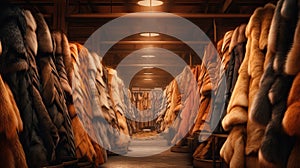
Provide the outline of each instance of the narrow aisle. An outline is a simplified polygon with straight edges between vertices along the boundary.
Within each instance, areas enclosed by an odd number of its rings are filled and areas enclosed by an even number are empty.
[[[130,144],[129,149],[127,156],[113,156],[109,157],[108,162],[101,167],[103,168],[135,168],[133,167],[148,168],[192,168],[192,158],[190,154],[186,153],[174,153],[170,151],[166,140],[162,137],[157,135],[157,136],[148,137],[142,138],[133,138]],[[150,154],[148,153],[158,153],[158,154],[151,156],[146,156]],[[145,156],[147,157],[132,157],[134,156]],[[159,151],[164,151],[162,153]]]
[[[101,168],[133,168],[137,167],[144,168],[192,168],[192,158],[189,154],[179,153],[174,153],[169,151],[171,150],[169,150],[160,154],[148,157],[135,157],[117,156],[113,156],[109,157],[108,162],[104,164]]]

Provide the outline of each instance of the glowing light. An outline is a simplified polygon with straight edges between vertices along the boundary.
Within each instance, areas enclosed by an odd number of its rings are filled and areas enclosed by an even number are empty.
[[[151,7],[159,6],[163,5],[163,2],[159,0],[140,0],[142,1],[138,1],[138,5],[142,6]]]
[[[155,58],[157,56],[151,55],[144,55],[140,57],[144,58]]]
[[[157,37],[160,35],[157,33],[141,33],[140,36],[147,37]]]

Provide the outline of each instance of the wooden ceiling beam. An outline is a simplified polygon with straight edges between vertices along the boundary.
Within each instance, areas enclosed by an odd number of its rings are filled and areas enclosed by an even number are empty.
[[[251,14],[219,14],[221,13],[213,14],[209,14],[189,13],[173,13],[176,15],[181,17],[194,19],[209,18],[250,18]],[[66,17],[69,19],[96,19],[113,18],[117,18],[123,16],[130,13],[93,13],[91,14],[72,14]],[[135,15],[131,15],[127,17],[138,18],[171,18],[174,16],[170,15],[161,15],[157,14],[151,15],[148,13],[143,13],[145,14]]]
[[[125,45],[145,45],[149,44],[158,45],[166,45],[166,44],[170,45],[174,45],[183,44],[181,45],[188,44],[207,44],[210,42],[206,41],[188,41],[184,42],[180,41],[122,41],[116,42],[118,43],[107,41],[109,42],[102,41],[104,42],[100,42],[100,44],[108,44]]]

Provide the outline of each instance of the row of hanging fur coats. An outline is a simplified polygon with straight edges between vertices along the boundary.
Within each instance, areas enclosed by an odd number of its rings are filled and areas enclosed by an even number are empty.
[[[239,75],[227,108],[227,113],[222,121],[222,125],[225,131],[230,131],[229,135],[220,152],[220,154],[229,165],[231,167],[299,167],[296,160],[300,157],[299,148],[299,136],[297,132],[299,124],[299,115],[297,106],[298,96],[297,84],[299,83],[297,76],[299,69],[297,65],[299,58],[299,17],[300,1],[294,0],[279,0],[276,6],[268,4],[255,10],[246,28],[246,33],[247,41],[245,57],[239,70]]]
[[[1,24],[0,33],[1,46],[0,69],[1,76],[0,80],[1,94],[1,103],[0,125],[1,161],[4,167],[32,167],[55,166],[91,166],[96,167],[104,163],[107,158],[106,149],[118,148],[126,152],[129,142],[127,125],[124,115],[118,114],[110,95],[108,70],[102,66],[100,57],[94,53],[89,53],[87,49],[79,44],[69,44],[65,35],[59,32],[51,33],[42,15],[12,7],[3,9],[0,20]],[[120,132],[124,132],[124,136],[120,138]],[[123,95],[115,95],[121,97]]]
[[[57,77],[52,76],[57,72],[53,64],[50,63],[51,59],[49,53],[53,52],[52,41],[43,43],[39,43],[44,34],[44,25],[37,25],[36,22],[43,22],[43,18],[40,18],[38,14],[33,16],[29,11],[24,11],[17,8],[7,8],[2,11],[0,37],[3,47],[3,52],[1,58],[1,75],[10,88],[17,104],[23,124],[23,131],[18,134],[23,147],[27,162],[29,167],[38,167],[50,165],[64,164],[68,164],[72,165],[76,160],[73,131],[70,123],[70,119],[66,105],[64,101],[64,95],[60,82],[54,80],[49,83],[44,80],[45,74],[42,73],[44,67],[42,62],[49,65],[45,68],[51,68],[52,73],[46,75],[57,79]],[[53,90],[53,94],[46,93],[50,90]],[[51,33],[46,35],[51,39]],[[49,84],[49,88],[44,86]],[[27,167],[25,165],[20,167]]]
[[[221,128],[221,127],[218,123],[220,118],[222,118],[227,105],[231,95],[231,93],[235,85],[236,79],[238,75],[238,70],[240,66],[243,59],[246,38],[244,34],[245,34],[245,25],[241,25],[233,31],[229,31],[225,34],[223,39],[218,42],[217,49],[217,53],[211,52],[208,56],[215,59],[210,59],[214,64],[213,69],[209,68],[211,73],[216,73],[213,82],[211,82],[212,86],[209,91],[213,92],[206,95],[206,99],[210,100],[209,102],[200,104],[200,109],[204,108],[207,112],[205,114],[209,114],[210,118],[204,117],[202,122],[197,120],[194,130],[194,137],[199,136],[200,140],[203,141],[196,149],[193,154],[193,158],[196,160],[201,159],[205,159],[207,160],[212,159],[212,138],[208,138],[207,136],[199,134],[204,131],[212,132],[217,133],[221,133],[225,132]],[[212,128],[209,130],[205,130],[205,125],[208,125]],[[208,124],[203,124],[204,121]],[[206,63],[205,65],[211,65]]]

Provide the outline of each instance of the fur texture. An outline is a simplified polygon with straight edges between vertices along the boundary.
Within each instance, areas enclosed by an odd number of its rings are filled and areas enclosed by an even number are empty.
[[[35,17],[36,21],[39,28],[37,32],[38,40],[39,52],[43,54],[44,53],[52,53],[53,51],[53,47],[51,35],[50,31],[44,19],[42,14],[40,13],[39,13],[35,15]]]
[[[283,119],[282,124],[284,129],[287,134],[291,136],[295,136],[300,137],[300,133],[299,129],[300,123],[300,94],[299,96],[300,90],[300,74],[299,72],[294,81],[290,91],[288,99],[288,107]]]
[[[273,65],[274,72],[276,73],[274,82],[269,90],[268,97],[272,106],[272,112],[271,119],[267,126],[261,146],[259,153],[259,162],[261,166],[280,167],[284,167],[287,165],[288,157],[294,143],[292,138],[286,135],[282,130],[282,121],[286,108],[288,94],[290,89],[293,78],[283,74],[284,66],[288,51],[290,49],[294,34],[295,27],[296,23],[295,16],[288,16],[283,17],[280,13],[282,8],[283,0],[278,2],[273,21],[275,27],[278,31],[275,37],[271,37],[275,41],[271,49],[276,49],[273,51],[275,53]],[[290,12],[291,14],[295,12]],[[285,144],[284,146],[280,144]]]
[[[238,41],[236,42],[241,43],[247,41],[247,39],[245,35],[246,26],[248,25],[245,24],[243,24],[239,26],[239,30]]]
[[[275,80],[275,77],[273,68],[272,63],[274,62],[270,62],[262,77],[260,84],[260,89],[259,89],[257,94],[254,99],[252,108],[250,110],[250,120],[259,124],[263,127],[265,127],[268,123],[271,118],[272,105],[268,96],[269,91],[271,88],[271,87]]]
[[[223,159],[224,157],[225,162],[229,164],[230,167],[235,168],[240,168],[245,167],[245,154],[244,156],[245,150],[245,136],[246,130],[244,126],[235,126],[231,131],[226,141],[223,145],[220,151],[220,155]]]
[[[300,73],[300,68],[299,64],[300,60],[300,53],[299,55],[300,47],[300,9],[300,2],[298,2],[298,21],[294,36],[294,39],[292,47],[288,54],[285,66],[285,73],[289,75],[296,75],[299,71]],[[289,0],[292,1],[294,0]],[[288,9],[287,10],[288,12]]]
[[[38,48],[36,32],[37,26],[35,21],[30,11],[26,10],[24,11],[23,12],[28,26],[26,32],[25,38],[27,39],[27,45],[28,45],[30,49],[33,54],[34,55],[38,54],[37,53]]]
[[[41,14],[36,14],[35,17],[37,21],[38,25],[37,33],[38,35],[39,47],[38,54],[36,57],[37,65],[39,69],[41,85],[41,93],[43,101],[47,108],[49,114],[54,124],[58,131],[59,135],[59,140],[57,145],[55,149],[55,159],[54,164],[59,164],[63,162],[73,161],[76,159],[75,150],[74,138],[73,131],[66,103],[65,97],[59,76],[56,74],[60,74],[59,73],[55,64],[54,58],[58,57],[62,54],[57,54],[53,58],[53,44],[51,36],[50,31],[46,22]],[[60,46],[62,45],[56,42],[56,46]]]
[[[250,81],[249,90],[249,109],[251,109],[253,104],[254,98],[259,90],[259,86],[261,78],[264,72],[264,64],[265,56],[264,49],[266,48],[269,31],[275,7],[271,4],[266,4],[262,11],[262,15],[257,14],[257,23],[255,18],[252,23],[258,28],[252,28],[251,36],[252,40],[251,49],[249,60],[248,72],[251,77]],[[252,122],[252,120],[248,120],[247,125],[247,136],[246,155],[255,154],[258,152],[264,132],[264,128],[260,127],[256,122]],[[248,113],[248,118],[251,118],[251,113]],[[253,17],[255,17],[255,13],[254,15]],[[249,24],[251,24],[251,20],[250,22]]]
[[[239,75],[230,100],[227,110],[227,114],[222,121],[222,125],[225,130],[235,129],[236,125],[247,125],[247,137],[246,141],[240,141],[240,144],[245,145],[243,150],[244,150],[243,156],[257,153],[259,149],[263,135],[264,129],[259,125],[251,120],[247,120],[249,119],[250,115],[247,110],[252,108],[253,99],[259,89],[259,85],[264,68],[265,53],[262,51],[266,48],[268,35],[273,14],[274,10],[274,5],[268,4],[263,8],[257,8],[254,13],[251,17],[245,31],[246,36],[248,39],[246,49],[245,57],[241,66],[239,70]],[[233,153],[224,147],[222,153]],[[233,160],[239,160],[236,158],[228,158],[224,161]],[[244,159],[242,159],[241,164],[244,164]],[[224,146],[228,145],[226,140]],[[239,165],[243,167],[245,166]]]
[[[284,18],[289,19],[287,18],[291,18],[291,16],[293,16],[297,15],[297,8],[295,8],[297,5],[297,1],[299,4],[299,1],[295,0],[285,0],[283,3],[281,10],[281,14]]]
[[[238,43],[238,38],[240,33],[239,30],[240,27],[237,27],[232,34],[232,36],[230,42],[229,49],[229,53],[231,53],[233,49]]]
[[[17,133],[22,131],[23,127],[21,117],[13,96],[9,88],[3,81],[0,75],[0,91],[1,89],[0,98],[0,102],[1,106],[0,111],[0,147],[1,145],[0,154],[0,161],[3,167],[11,168],[22,167],[27,168],[27,165],[24,151],[22,146],[19,140],[19,137]]]

